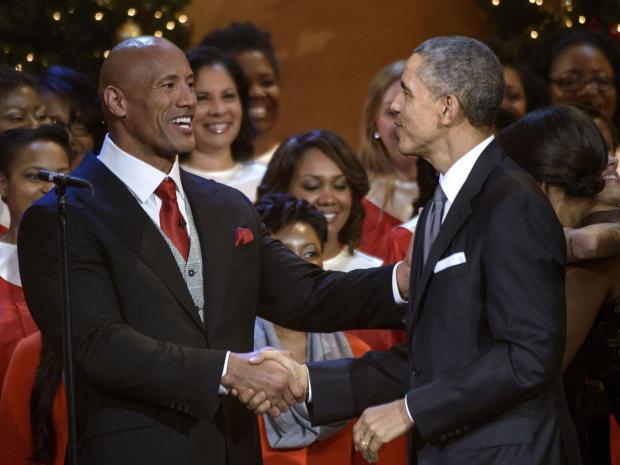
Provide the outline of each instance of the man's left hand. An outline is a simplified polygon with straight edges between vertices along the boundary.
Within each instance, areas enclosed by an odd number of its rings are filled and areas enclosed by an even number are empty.
[[[355,449],[360,452],[369,463],[374,463],[378,461],[380,448],[387,443],[406,432],[414,426],[406,410],[405,399],[400,399],[393,402],[366,409],[353,427],[353,437]]]

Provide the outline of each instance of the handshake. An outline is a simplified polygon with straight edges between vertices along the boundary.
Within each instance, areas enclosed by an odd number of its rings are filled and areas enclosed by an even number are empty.
[[[249,409],[258,415],[266,412],[273,416],[277,416],[296,403],[306,401],[308,397],[308,372],[306,366],[298,363],[294,360],[289,352],[281,351],[268,347],[252,353],[230,353],[226,373],[222,380],[222,385],[229,389],[229,393],[236,398]]]

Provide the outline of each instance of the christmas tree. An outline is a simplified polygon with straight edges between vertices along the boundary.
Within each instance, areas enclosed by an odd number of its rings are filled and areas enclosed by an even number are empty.
[[[188,0],[3,0],[0,4],[0,62],[31,72],[35,72],[53,64],[69,66],[96,78],[102,61],[113,46],[124,39],[141,35],[153,35],[165,37],[184,49],[188,44],[190,33],[189,17],[181,11],[190,1]]]
[[[620,0],[478,0],[480,4],[487,12],[490,27],[497,37],[506,40],[519,40],[523,42],[545,40],[560,28],[586,27],[592,31],[609,36],[617,47],[620,37]]]

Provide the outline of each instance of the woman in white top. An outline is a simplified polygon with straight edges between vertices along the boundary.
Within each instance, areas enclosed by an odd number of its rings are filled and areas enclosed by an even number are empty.
[[[280,108],[280,68],[271,39],[271,34],[267,31],[260,28],[250,21],[245,22],[232,22],[226,27],[209,32],[200,42],[200,46],[215,46],[233,55],[241,67],[248,82],[249,94],[249,115],[257,132],[255,143],[254,162],[267,166],[279,144],[279,138],[274,129]]]
[[[323,255],[324,259],[323,264],[325,269],[341,271],[377,266],[383,264],[381,260],[356,250],[360,238],[364,214],[362,200],[369,188],[367,176],[362,166],[344,140],[332,131],[316,130],[289,137],[276,150],[258,190],[259,197],[276,192],[287,192],[307,201],[325,215],[328,225],[328,236]]]
[[[197,100],[195,116],[192,123],[196,142],[194,150],[183,157],[181,166],[189,172],[236,188],[253,201],[256,196],[256,189],[265,171],[265,167],[252,162],[254,131],[247,112],[249,98],[246,82],[240,67],[233,58],[218,49],[210,47],[198,47],[188,51],[187,56],[195,76],[195,89]]]

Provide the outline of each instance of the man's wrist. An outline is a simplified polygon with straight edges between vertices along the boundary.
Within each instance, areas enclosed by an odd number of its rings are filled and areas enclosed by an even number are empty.
[[[408,294],[402,294],[400,289],[398,275],[398,270],[400,266],[409,266],[403,261],[399,261],[394,267],[392,273],[392,285],[393,297],[396,304],[404,304],[408,303]],[[408,282],[405,288],[408,289]]]

